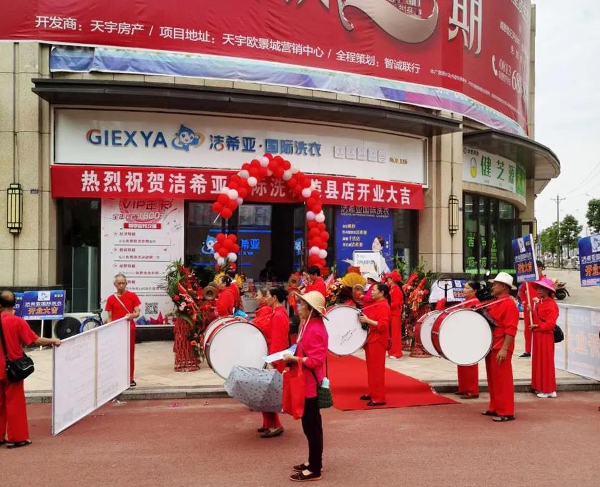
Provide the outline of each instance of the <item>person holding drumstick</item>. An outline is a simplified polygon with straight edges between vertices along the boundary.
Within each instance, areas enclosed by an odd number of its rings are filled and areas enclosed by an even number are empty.
[[[364,307],[358,321],[368,326],[368,334],[365,348],[368,379],[368,394],[361,396],[360,399],[368,401],[367,406],[373,407],[386,405],[385,390],[385,362],[389,339],[389,329],[391,317],[389,287],[382,283],[377,283],[372,286],[372,304]]]
[[[285,350],[289,347],[289,338],[290,322],[288,313],[284,304],[287,297],[287,291],[282,287],[275,287],[266,292],[266,302],[272,309],[269,328],[269,336],[267,340],[268,350],[268,355]],[[265,428],[261,433],[261,438],[269,438],[279,436],[284,432],[284,430],[278,413],[273,413],[263,412],[263,427]],[[275,367],[281,374],[285,367],[285,363],[279,360]]]
[[[478,364],[467,366],[457,365],[458,385],[458,391],[456,394],[460,395],[462,399],[475,399],[479,397],[479,387]],[[480,290],[480,283],[475,281],[468,281],[464,287],[464,291],[465,301],[454,307],[455,309],[476,307],[480,303],[476,296],[476,292]]]

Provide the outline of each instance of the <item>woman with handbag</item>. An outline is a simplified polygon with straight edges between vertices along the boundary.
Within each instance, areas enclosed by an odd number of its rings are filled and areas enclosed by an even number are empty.
[[[269,327],[269,336],[267,340],[268,350],[269,354],[280,352],[289,348],[289,340],[290,322],[288,313],[284,304],[287,298],[287,291],[282,287],[275,287],[266,292],[266,301],[272,310]],[[262,438],[269,438],[279,436],[284,432],[284,430],[278,413],[267,412],[263,412],[263,428],[259,429]],[[285,368],[285,362],[279,361],[274,366],[281,374]]]
[[[554,298],[554,282],[550,278],[542,277],[539,281],[535,281],[534,286],[538,297],[533,299],[534,306],[532,315],[533,321],[531,325],[533,338],[532,355],[532,378],[531,387],[539,398],[557,398],[554,354],[555,350],[554,331],[559,314],[559,309]]]
[[[306,481],[321,480],[323,445],[323,436],[322,421],[319,407],[317,390],[325,377],[325,364],[328,348],[328,334],[323,322],[323,315],[325,311],[325,297],[318,291],[311,291],[303,295],[298,295],[298,312],[302,325],[299,333],[298,344],[295,355],[288,354],[284,355],[283,360],[291,365],[290,375],[305,368],[311,373],[301,373],[304,379],[304,409],[301,417],[304,434],[307,438],[309,451],[308,462],[293,466],[295,471],[289,478],[294,481]]]
[[[7,362],[17,362],[25,357],[21,344],[44,346],[50,345],[57,346],[61,344],[59,339],[39,337],[33,332],[26,321],[14,315],[14,307],[16,302],[14,294],[10,291],[5,290],[0,293],[0,445],[6,444],[9,449],[22,447],[30,445],[25,396],[24,391],[24,380],[14,376],[7,376]]]

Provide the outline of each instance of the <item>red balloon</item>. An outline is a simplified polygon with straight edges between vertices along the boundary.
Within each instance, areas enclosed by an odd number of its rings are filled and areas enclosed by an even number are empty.
[[[281,164],[284,170],[289,170],[291,168],[291,164],[290,161],[286,160],[283,160]]]
[[[239,254],[240,248],[241,247],[237,244],[234,244],[233,247],[232,251],[237,254]]]
[[[297,182],[296,178],[292,176],[286,183],[290,188],[294,188],[296,186]]]
[[[315,190],[313,190],[311,194],[311,197],[316,199],[319,200],[321,199],[321,196],[319,191]]]
[[[322,241],[322,239],[317,246],[321,249],[327,249],[327,245],[328,246],[326,241]]]
[[[212,206],[212,210],[216,213],[220,213],[223,208],[223,206],[221,203],[217,202],[214,202]]]
[[[293,191],[297,194],[301,194],[303,187],[299,184],[297,184],[293,189]]]
[[[221,204],[222,205],[226,205],[229,200],[229,199],[228,195],[221,193],[217,198],[217,202]]]
[[[307,226],[309,229],[314,228],[318,228],[319,223],[314,220],[308,220],[307,225]]]
[[[231,181],[228,185],[229,188],[238,190],[237,189],[239,186],[239,182],[233,181]]]
[[[218,254],[222,257],[226,257],[228,250],[224,247],[223,247],[218,250]]]
[[[311,208],[315,206],[318,202],[319,201],[311,197],[309,197],[306,201],[306,206],[309,208]]]
[[[303,186],[303,189],[306,188],[310,187],[312,183],[310,179],[311,178],[306,178],[301,181],[301,185]]]
[[[247,197],[248,193],[248,189],[246,188],[238,188],[238,193],[239,197],[243,198],[243,199]]]
[[[326,242],[327,241],[328,241],[330,236],[328,232],[326,231],[324,231],[320,233],[321,240]]]
[[[232,200],[230,199],[226,205],[228,209],[232,210],[232,212],[236,209],[238,205],[236,200]]]
[[[231,178],[230,182],[234,182],[239,184],[239,183],[242,179],[239,175],[235,174],[231,177]],[[229,183],[228,187],[232,188],[230,184]]]
[[[221,212],[221,216],[226,219],[228,219],[232,217],[233,211],[229,208],[223,208],[223,210]]]
[[[325,223],[321,222],[319,223],[317,223],[317,228],[321,231],[325,231],[326,228]]]
[[[253,177],[258,178],[260,171],[260,165],[259,168],[253,167],[249,170],[249,173],[251,177]]]
[[[244,163],[242,166],[242,170],[244,170],[248,171],[250,169],[251,165],[248,163]]]
[[[250,166],[253,168],[257,168],[257,170],[260,166],[260,162],[257,159],[253,159],[250,164]]]
[[[279,166],[274,169],[273,170],[273,174],[277,179],[281,179],[284,171],[282,167]]]
[[[320,213],[322,209],[322,208],[321,204],[317,203],[311,208],[310,209],[316,214]]]
[[[262,165],[259,169],[259,178],[256,179],[260,179],[259,180],[266,177],[267,176],[268,168],[266,167],[262,167]]]
[[[218,243],[221,244],[226,239],[226,235],[222,233],[219,233],[216,237]]]
[[[235,234],[228,234],[227,239],[234,243],[237,241],[237,238]]]
[[[319,230],[316,228],[312,228],[308,231],[308,235],[309,239],[311,238],[318,237],[320,234]]]

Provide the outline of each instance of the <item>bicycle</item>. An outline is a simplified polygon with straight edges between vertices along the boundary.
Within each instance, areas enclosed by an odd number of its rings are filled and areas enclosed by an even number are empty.
[[[102,307],[91,312],[93,315],[86,318],[82,321],[79,332],[82,333],[93,329],[103,325],[104,323],[102,316]]]

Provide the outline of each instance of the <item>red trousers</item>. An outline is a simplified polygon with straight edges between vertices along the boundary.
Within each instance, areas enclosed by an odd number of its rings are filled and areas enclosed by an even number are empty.
[[[275,413],[264,412],[260,414],[262,414],[263,422],[262,428],[278,428],[282,426],[279,414]]]
[[[368,394],[373,402],[385,402],[385,369],[386,347],[377,342],[365,344],[366,361],[368,377]]]
[[[4,380],[0,380],[0,441],[5,439],[11,443],[23,441],[29,439],[29,435],[24,388],[24,381],[16,382],[15,383]]]
[[[490,399],[488,410],[497,412],[498,415],[505,416],[510,416],[514,415],[514,386],[512,366],[512,352],[507,352],[506,359],[499,365],[496,360],[499,349],[492,349],[485,358],[487,377]]]
[[[401,316],[392,314],[391,319],[390,325],[391,347],[387,354],[391,357],[395,357],[399,358],[403,356],[402,347],[402,327]]]
[[[525,352],[531,354],[532,352],[532,330],[530,327],[531,324],[529,311],[525,308],[523,313],[524,319],[524,328],[525,348]]]
[[[479,386],[478,363],[470,366],[457,366],[458,384],[458,391],[460,392],[467,393],[473,395],[479,395]]]
[[[136,330],[135,326],[130,326],[130,381],[134,381],[134,367],[135,363],[134,358],[135,346],[136,334]]]

